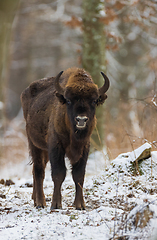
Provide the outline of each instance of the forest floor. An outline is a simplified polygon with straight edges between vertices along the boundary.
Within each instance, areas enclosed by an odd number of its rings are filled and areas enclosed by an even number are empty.
[[[44,183],[44,190],[47,202],[47,206],[43,209],[35,209],[31,198],[32,190],[32,167],[29,163],[28,157],[24,162],[10,164],[1,169],[0,174],[0,240],[31,239],[53,239],[57,240],[62,239],[75,239],[79,240],[92,239],[101,239],[105,240],[114,239],[123,239],[146,239],[157,240],[157,179],[156,175],[157,167],[157,152],[151,152],[151,157],[144,160],[140,167],[140,174],[134,174],[130,159],[137,152],[122,154],[110,163],[104,159],[104,155],[100,152],[96,152],[89,157],[84,187],[84,196],[86,204],[86,210],[80,211],[74,209],[72,205],[74,198],[75,190],[70,171],[69,165],[67,164],[69,170],[62,186],[62,209],[58,210],[50,211],[51,200],[52,196],[53,184],[51,178],[49,163],[46,169],[46,175]]]

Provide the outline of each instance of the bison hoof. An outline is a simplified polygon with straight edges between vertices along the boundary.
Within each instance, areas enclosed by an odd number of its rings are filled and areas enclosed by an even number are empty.
[[[76,210],[85,210],[85,207],[81,207],[80,209],[80,207],[76,207]]]
[[[44,208],[44,206],[36,206],[36,209],[40,209]]]
[[[57,204],[52,204],[50,210],[53,211],[55,209],[62,209],[62,208],[61,204],[59,204],[55,203]]]
[[[34,202],[34,207],[36,207],[36,209],[44,208],[46,206],[46,202],[45,201],[43,202],[38,203]]]
[[[74,202],[73,206],[77,209],[75,210],[85,210],[85,204],[83,200],[80,202],[74,201]]]

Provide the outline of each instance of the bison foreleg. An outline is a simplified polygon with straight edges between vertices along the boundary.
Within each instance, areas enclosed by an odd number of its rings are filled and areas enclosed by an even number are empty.
[[[65,178],[66,174],[66,169],[65,165],[64,156],[65,155],[64,151],[61,146],[58,145],[58,146],[52,149],[49,155],[51,166],[52,175],[52,179],[54,183],[54,188],[53,195],[52,199],[51,210],[55,209],[59,209],[63,207],[62,206],[61,200],[62,202],[61,195],[61,186]]]
[[[76,191],[75,195],[74,206],[75,206],[77,210],[85,209],[85,205],[83,197],[83,186],[85,173],[85,169],[88,155],[89,148],[87,148],[85,147],[83,155],[80,159],[79,162],[74,165],[73,165],[72,169],[72,173],[73,179],[75,183],[75,187]]]

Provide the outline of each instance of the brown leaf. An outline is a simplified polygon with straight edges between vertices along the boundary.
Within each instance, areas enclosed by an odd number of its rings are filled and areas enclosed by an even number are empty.
[[[74,16],[72,16],[70,21],[65,22],[65,26],[66,25],[72,28],[81,27],[82,27],[82,19],[80,19]]]
[[[6,180],[5,185],[6,186],[15,185],[15,183],[10,179],[8,180]]]
[[[5,183],[4,179],[1,179],[0,182],[0,184],[3,184],[4,185]]]
[[[117,17],[115,14],[113,15],[109,15],[105,17],[101,17],[100,20],[102,22],[107,25],[111,22],[115,20]]]
[[[125,6],[127,5],[124,3],[122,3],[119,1],[115,3],[114,8],[118,9],[116,10],[120,10]]]
[[[108,45],[110,44],[106,45],[106,49],[114,51],[117,51],[119,48],[118,44],[112,45]]]

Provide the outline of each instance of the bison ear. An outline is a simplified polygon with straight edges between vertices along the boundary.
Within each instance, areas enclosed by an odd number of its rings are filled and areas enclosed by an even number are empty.
[[[62,104],[65,104],[66,102],[66,100],[63,95],[57,92],[56,91],[56,95],[59,100]]]
[[[107,98],[107,96],[104,92],[104,94],[100,95],[97,101],[97,106],[98,106],[104,103]]]

